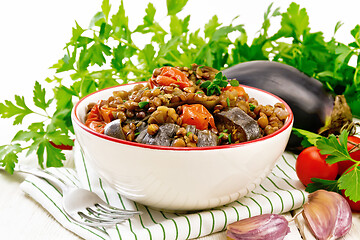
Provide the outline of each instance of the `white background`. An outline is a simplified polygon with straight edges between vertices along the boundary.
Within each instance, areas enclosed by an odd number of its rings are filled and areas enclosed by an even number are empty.
[[[101,9],[101,1],[87,0],[21,0],[9,1],[1,0],[0,5],[0,75],[1,82],[0,93],[0,102],[7,100],[13,101],[15,94],[26,97],[26,102],[31,106],[32,100],[32,92],[35,80],[46,86],[44,79],[54,73],[48,69],[64,55],[63,48],[70,38],[72,29],[77,21],[81,27],[87,28],[92,16]],[[272,1],[264,0],[209,0],[205,1],[195,0],[190,0],[179,17],[191,14],[190,31],[203,26],[216,13],[221,23],[228,24],[235,16],[240,15],[236,22],[244,24],[251,40],[262,24],[264,12]],[[339,41],[347,43],[351,41],[350,31],[356,24],[360,24],[360,1],[355,0],[331,1],[327,0],[305,1],[295,0],[301,7],[305,7],[310,17],[310,25],[312,32],[322,31],[327,39],[332,38],[334,27],[337,21],[341,21],[345,24],[338,32],[336,36]],[[133,31],[142,21],[148,1],[142,0],[124,0],[126,13],[129,18],[130,27]],[[18,130],[26,127],[12,125],[12,119],[0,119],[0,145],[7,144]],[[166,15],[166,0],[153,1],[157,11],[155,18],[166,27],[169,19]],[[292,1],[284,0],[275,1],[273,8],[280,7],[284,12]],[[271,30],[275,31],[279,29],[279,18],[275,18]],[[117,10],[119,1],[111,1],[113,6],[112,13]],[[26,117],[24,123],[33,121]],[[141,38],[134,41],[141,42]],[[51,92],[51,87],[47,90]]]

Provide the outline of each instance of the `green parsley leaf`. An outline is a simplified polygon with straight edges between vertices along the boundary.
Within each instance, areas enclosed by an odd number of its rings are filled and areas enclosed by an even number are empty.
[[[90,59],[92,64],[98,64],[96,65],[101,66],[106,62],[105,55],[110,57],[111,53],[111,48],[108,46],[100,42],[96,42],[98,43],[94,43],[88,50]]]
[[[340,189],[345,189],[345,195],[349,197],[349,199],[355,202],[360,201],[360,170],[359,161],[356,165],[356,167],[351,171],[346,174],[343,174],[338,180]]]
[[[217,15],[214,15],[209,21],[206,25],[205,23],[205,27],[204,31],[205,35],[206,38],[210,38],[215,32],[217,27],[218,27],[222,25],[218,22],[218,18]]]
[[[155,68],[154,65],[155,54],[156,54],[155,50],[152,44],[147,44],[144,48],[144,49],[139,52],[139,60],[143,63],[149,68],[147,69],[151,69]]]
[[[131,30],[129,29],[128,22],[129,22],[128,18],[125,13],[125,10],[123,0],[121,0],[121,3],[118,9],[118,10],[111,18],[112,27],[114,31],[113,33],[115,38],[123,39],[127,41],[127,42],[131,42]]]
[[[47,101],[46,102],[45,95],[46,93],[44,88],[42,88],[40,83],[36,81],[35,83],[34,92],[33,100],[35,105],[36,106],[44,110],[45,110],[49,107],[51,103],[54,99],[50,99]]]
[[[212,81],[208,80],[204,82],[199,86],[202,88],[208,88],[211,84],[211,82]]]
[[[101,7],[102,11],[103,15],[104,14],[106,22],[108,21],[109,13],[110,13],[111,5],[109,2],[109,0],[103,0],[102,3]]]
[[[18,161],[18,157],[17,154],[23,151],[20,145],[21,144],[10,144],[8,145],[4,145],[0,146],[0,163],[2,167],[5,167],[5,170],[11,174],[13,174],[15,166],[15,165]]]
[[[106,18],[104,13],[102,12],[97,12],[93,17],[91,20],[90,25],[90,27],[99,26],[101,26],[101,24],[106,22]]]
[[[66,159],[65,155],[66,154],[62,153],[61,149],[56,148],[52,146],[50,142],[44,142],[44,145],[46,149],[46,167],[62,167],[63,165],[63,161],[67,160]]]
[[[320,189],[324,189],[328,191],[332,191],[341,194],[341,192],[338,185],[339,185],[338,181],[336,180],[327,180],[316,178],[311,178],[312,183],[308,184],[308,185],[305,190],[310,193],[315,192],[315,191]]]
[[[330,164],[346,160],[351,160],[351,158],[347,150],[347,142],[348,132],[344,129],[339,136],[339,142],[336,136],[332,134],[327,138],[323,137],[316,141],[316,147],[320,149],[320,153],[325,155],[326,154],[331,154],[326,158],[326,162]]]
[[[321,136],[321,135],[308,131],[302,129],[294,128],[292,130],[295,135],[304,139],[302,141],[301,143],[304,148],[308,147],[313,146],[316,144],[316,141],[324,137]]]
[[[167,5],[168,15],[175,15],[182,10],[185,5],[186,5],[188,0],[168,0],[166,1]]]
[[[286,12],[282,14],[281,27],[281,28],[277,34],[282,36],[289,37],[293,37],[296,41],[300,41],[300,36],[308,29],[309,23],[309,18],[307,14],[306,9],[300,9],[299,5],[295,3],[291,3],[289,7]]]
[[[8,118],[15,117],[13,124],[15,125],[23,123],[22,122],[24,117],[29,114],[34,113],[32,110],[27,107],[24,97],[21,97],[17,95],[15,95],[15,104],[8,100],[5,100],[5,105],[4,103],[0,103],[0,113],[2,118]]]

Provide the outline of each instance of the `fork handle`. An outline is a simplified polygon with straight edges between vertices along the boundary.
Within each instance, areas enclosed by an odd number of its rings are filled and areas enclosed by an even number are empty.
[[[66,192],[68,189],[68,187],[61,179],[50,173],[44,172],[46,171],[39,169],[36,168],[32,169],[19,169],[15,171],[18,172],[32,175],[45,179],[49,181],[58,188],[62,191],[62,193]]]

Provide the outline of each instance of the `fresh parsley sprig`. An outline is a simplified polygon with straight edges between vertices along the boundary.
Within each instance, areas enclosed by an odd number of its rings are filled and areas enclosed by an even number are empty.
[[[227,87],[229,83],[232,86],[239,86],[239,82],[238,81],[233,79],[233,80],[228,81],[226,77],[226,76],[223,75],[222,72],[218,72],[213,80],[208,80],[204,82],[200,85],[200,88],[206,89],[206,94],[209,96],[215,94],[221,94],[221,90],[226,87]]]
[[[0,163],[8,172],[13,173],[15,165],[18,163],[18,154],[27,150],[26,156],[35,152],[38,158],[38,162],[41,167],[58,167],[63,166],[63,162],[66,158],[64,153],[53,145],[65,145],[72,146],[73,144],[70,135],[73,132],[71,123],[67,119],[70,113],[71,109],[68,108],[56,110],[56,107],[52,105],[54,98],[46,99],[46,92],[39,82],[36,82],[34,87],[33,96],[33,101],[36,109],[30,109],[26,103],[24,97],[15,96],[15,103],[8,101],[4,103],[0,103],[0,113],[2,118],[14,118],[13,125],[23,124],[23,119],[29,115],[38,115],[42,121],[31,123],[26,130],[20,130],[13,138],[10,144],[6,145],[0,146]],[[52,111],[51,115],[48,111]]]

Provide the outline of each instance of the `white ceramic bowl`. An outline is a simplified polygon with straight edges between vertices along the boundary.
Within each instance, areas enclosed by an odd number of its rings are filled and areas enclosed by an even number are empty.
[[[223,205],[234,201],[245,195],[259,185],[264,178],[268,175],[283,152],[289,139],[293,122],[293,115],[288,105],[281,99],[265,91],[244,86],[245,91],[263,105],[281,102],[285,105],[289,115],[284,126],[276,132],[265,137],[244,143],[212,147],[194,148],[182,148],[147,145],[117,139],[95,132],[84,125],[86,113],[86,108],[89,103],[108,98],[116,90],[130,90],[135,85],[129,84],[105,89],[94,93],[80,100],[72,110],[72,119],[76,137],[85,155],[85,158],[101,177],[107,181],[122,195],[130,199],[153,208],[179,211],[207,209]]]

